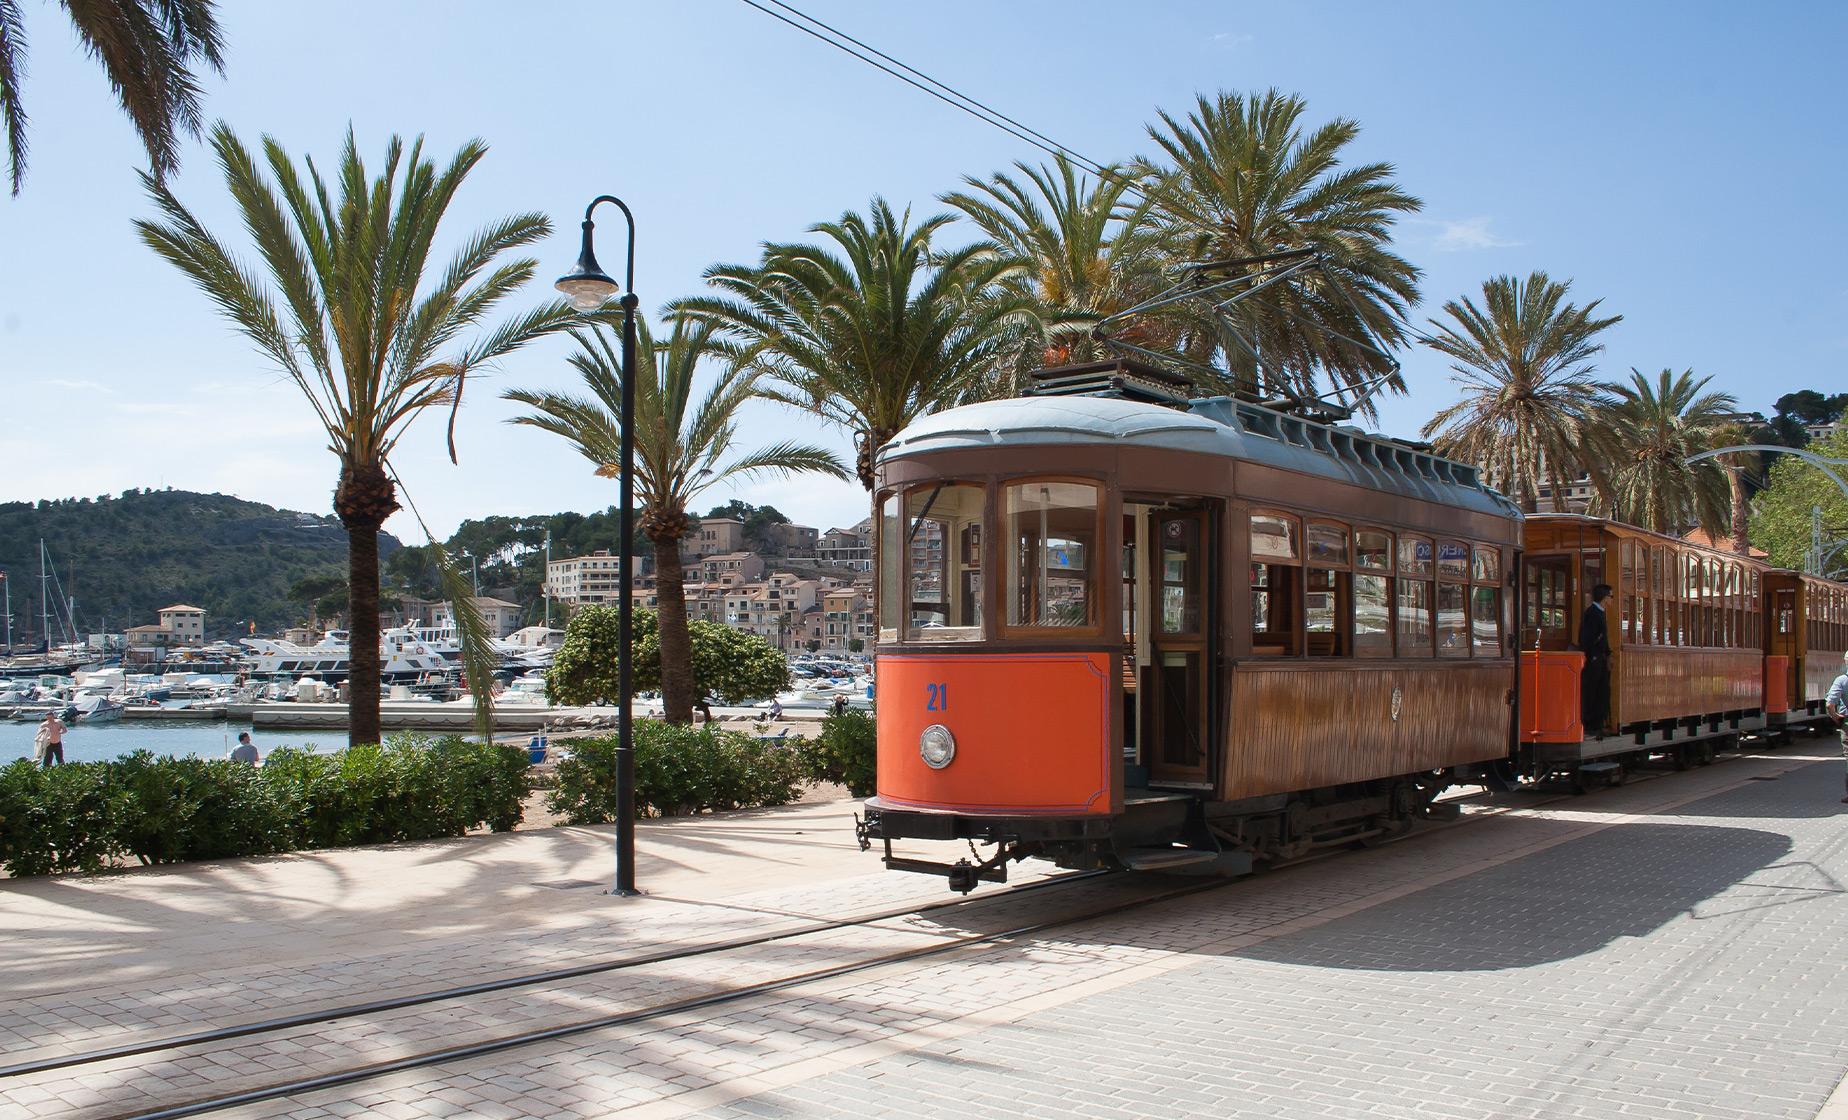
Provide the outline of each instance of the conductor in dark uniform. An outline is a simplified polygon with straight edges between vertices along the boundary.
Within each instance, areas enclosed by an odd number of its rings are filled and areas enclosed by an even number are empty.
[[[1601,735],[1605,732],[1610,710],[1610,665],[1611,649],[1605,603],[1612,591],[1611,585],[1600,583],[1593,588],[1591,601],[1582,615],[1579,628],[1579,647],[1586,657],[1581,677],[1581,718],[1585,734],[1589,736]]]

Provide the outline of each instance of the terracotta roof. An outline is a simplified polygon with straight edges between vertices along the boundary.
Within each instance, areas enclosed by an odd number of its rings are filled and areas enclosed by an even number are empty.
[[[181,604],[162,608],[156,613],[163,614],[173,612],[192,612],[202,614],[206,612],[201,608],[194,606]]]
[[[1722,552],[1733,552],[1731,537],[1723,537],[1717,540],[1702,529],[1696,528],[1680,538],[1688,543]],[[1757,548],[1748,546],[1747,555],[1754,558],[1766,558],[1769,554]]]

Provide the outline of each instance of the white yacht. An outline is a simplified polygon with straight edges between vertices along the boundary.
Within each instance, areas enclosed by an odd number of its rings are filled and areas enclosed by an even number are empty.
[[[349,648],[347,631],[331,630],[316,645],[304,647],[288,640],[245,638],[241,643],[252,652],[250,672],[262,676],[314,674],[325,680],[343,679],[349,671]],[[388,680],[400,677],[418,678],[425,674],[442,672],[451,667],[450,661],[437,649],[419,639],[414,631],[406,628],[393,628],[382,631],[380,638],[380,675]]]

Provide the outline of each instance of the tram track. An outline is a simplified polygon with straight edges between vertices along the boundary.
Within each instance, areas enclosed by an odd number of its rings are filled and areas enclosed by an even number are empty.
[[[1085,871],[1053,876],[995,894],[901,907],[738,938],[682,946],[653,953],[608,958],[579,965],[510,976],[270,1018],[47,1057],[0,1066],[0,1080],[220,1042],[525,987],[531,987],[738,950],[945,910],[966,909],[1016,898],[1035,891],[1103,878],[1117,873],[1105,871]]]
[[[1227,878],[1190,883],[987,932],[948,937],[933,944],[898,950],[688,997],[433,1050],[158,1107],[104,1114],[98,1120],[175,1120],[368,1081],[395,1073],[480,1057],[593,1032],[630,1026],[774,994],[808,985],[898,966],[1043,933],[1054,929],[1114,916],[1153,905],[1230,886],[1241,879]],[[1070,882],[1075,878],[1130,880],[1120,873],[1085,873],[1055,881]]]
[[[1136,895],[990,931],[944,937],[941,930],[903,932],[944,938],[931,944],[902,949],[612,1012],[174,1103],[104,1114],[107,1120],[173,1120],[360,1083],[396,1073],[480,1057],[593,1032],[627,1027],[796,989],[803,986],[912,963],[1116,915],[1240,883],[1244,876],[1207,880]],[[166,1051],[193,1050],[187,1057],[210,1057],[194,1048],[295,1029],[521,988],[534,988],[661,963],[713,955],[937,912],[989,913],[1032,893],[1085,883],[1130,882],[1132,877],[1112,872],[1080,872],[1049,878],[994,894],[881,911],[784,930],[451,987],[19,1063],[0,1068],[0,1089],[9,1078],[83,1067]],[[1382,839],[1376,846],[1401,843],[1503,815],[1582,799],[1574,793],[1547,794],[1535,789],[1518,803],[1485,806],[1447,821],[1430,821],[1402,835]],[[1331,847],[1271,866],[1271,874],[1293,871],[1346,853],[1347,847]],[[1635,775],[1638,784],[1670,775],[1666,770]],[[1487,796],[1486,792],[1452,799],[1466,802]]]

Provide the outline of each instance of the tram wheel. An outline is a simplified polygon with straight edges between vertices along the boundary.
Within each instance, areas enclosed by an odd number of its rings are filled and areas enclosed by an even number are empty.
[[[1571,777],[1571,790],[1574,795],[1582,796],[1590,792],[1592,785],[1591,778],[1582,770],[1574,770]]]
[[[1671,758],[1674,769],[1678,771],[1688,770],[1693,764],[1693,759],[1689,748],[1684,745],[1675,747],[1672,752]]]
[[[1711,765],[1715,759],[1715,747],[1711,739],[1698,744],[1696,758],[1698,765],[1703,766]]]
[[[1614,770],[1610,773],[1607,784],[1611,787],[1618,787],[1624,785],[1627,779],[1628,771],[1624,765],[1618,764]]]

